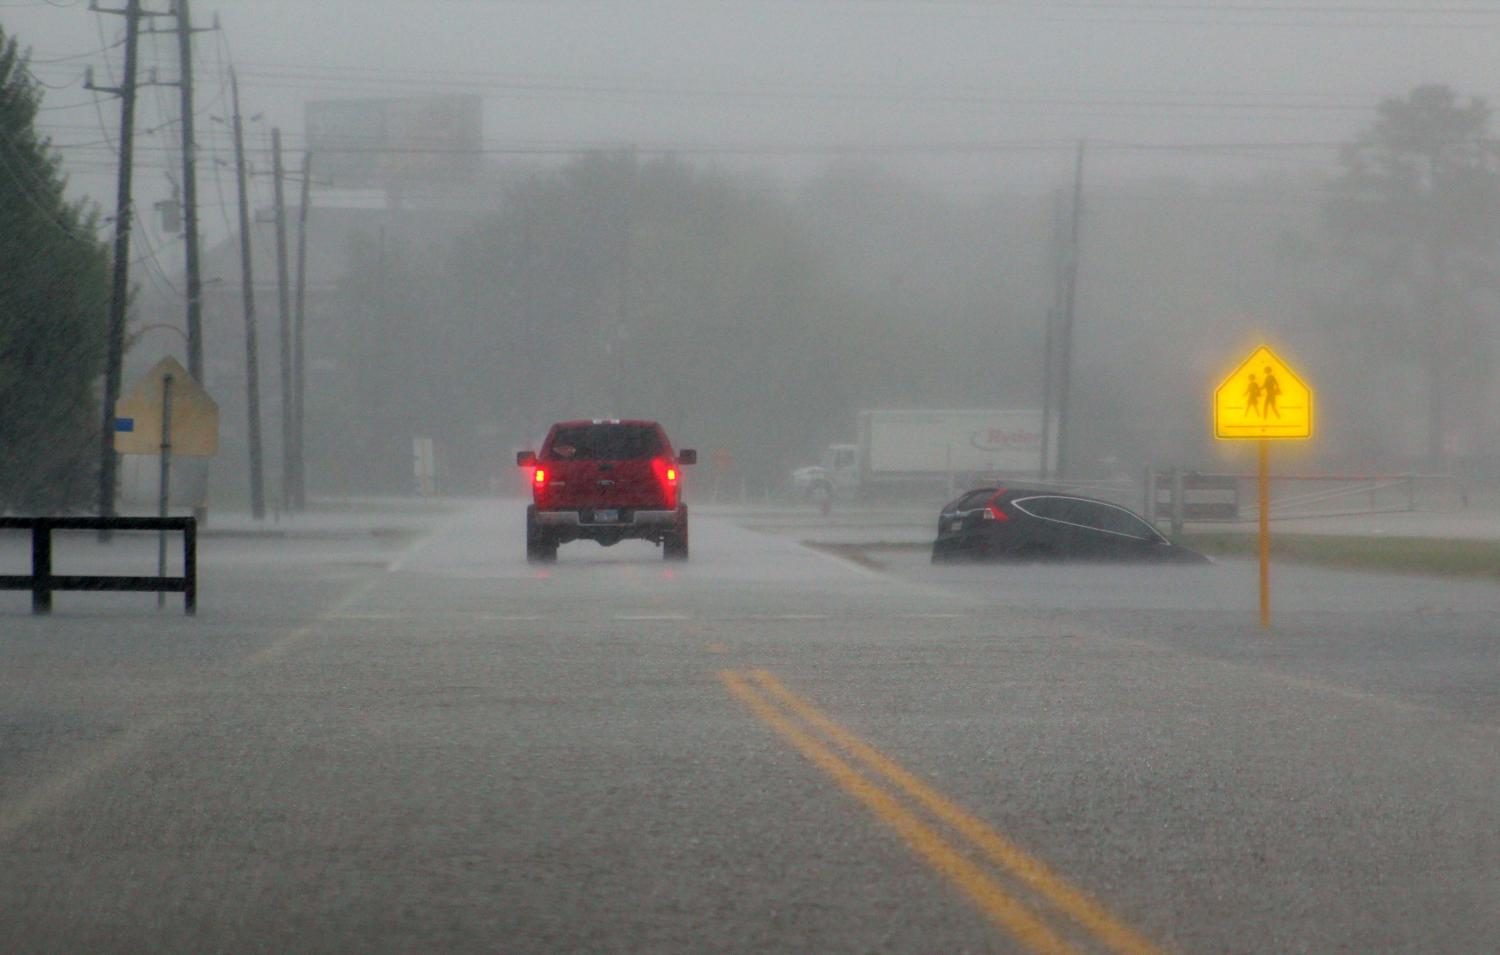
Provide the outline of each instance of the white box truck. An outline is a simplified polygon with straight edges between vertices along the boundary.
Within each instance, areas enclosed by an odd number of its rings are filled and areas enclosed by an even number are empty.
[[[819,466],[799,469],[794,475],[794,484],[807,495],[826,490],[840,497],[869,497],[884,494],[950,492],[990,479],[1017,478],[1037,479],[1042,469],[1042,413],[1038,410],[981,409],[862,410],[857,417],[856,443],[829,445]]]

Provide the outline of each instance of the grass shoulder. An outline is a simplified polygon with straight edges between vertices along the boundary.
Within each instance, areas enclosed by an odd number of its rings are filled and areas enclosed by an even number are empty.
[[[1500,581],[1500,541],[1273,533],[1271,537],[1272,559],[1356,569],[1488,579]],[[1254,557],[1258,554],[1259,543],[1257,534],[1240,532],[1194,532],[1185,535],[1182,542],[1211,556]]]

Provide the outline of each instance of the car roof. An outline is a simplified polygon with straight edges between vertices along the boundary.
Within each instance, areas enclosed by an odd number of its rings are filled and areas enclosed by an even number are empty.
[[[573,427],[580,427],[594,425],[612,425],[658,427],[659,425],[657,421],[645,419],[623,419],[602,418],[598,419],[577,419],[555,422],[552,428]]]
[[[1042,486],[1019,486],[1007,484],[1003,485],[984,486],[972,488],[958,496],[961,498],[977,492],[998,493],[1003,500],[1014,500],[1020,498],[1039,496],[1056,496],[1102,504],[1108,504],[1118,507],[1122,506],[1114,502],[1080,493],[1063,488]]]

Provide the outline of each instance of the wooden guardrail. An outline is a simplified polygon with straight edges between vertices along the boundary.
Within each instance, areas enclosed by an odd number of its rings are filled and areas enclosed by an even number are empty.
[[[32,538],[32,570],[30,575],[0,575],[0,590],[31,590],[33,611],[37,615],[51,612],[53,591],[106,591],[183,593],[185,614],[192,615],[196,613],[196,519],[189,517],[0,517],[0,529],[30,529]],[[181,531],[184,542],[182,576],[54,575],[52,571],[52,532],[61,530]]]

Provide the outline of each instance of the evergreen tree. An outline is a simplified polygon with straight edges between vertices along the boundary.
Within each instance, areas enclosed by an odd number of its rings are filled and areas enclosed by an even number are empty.
[[[0,27],[0,511],[57,512],[88,502],[96,473],[100,410],[95,387],[105,361],[105,324],[109,287],[107,247],[95,237],[96,213],[66,201],[58,157],[34,127],[41,94],[28,69],[26,52]]]
[[[1479,98],[1464,102],[1447,86],[1427,85],[1379,104],[1377,122],[1341,153],[1342,170],[1327,208],[1329,225],[1352,272],[1347,279],[1346,313],[1359,327],[1358,339],[1403,356],[1420,370],[1426,384],[1428,464],[1435,470],[1444,470],[1455,399],[1481,392],[1492,372],[1483,328],[1492,318],[1500,281],[1500,155],[1489,133],[1491,109]]]

